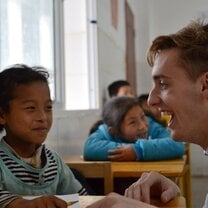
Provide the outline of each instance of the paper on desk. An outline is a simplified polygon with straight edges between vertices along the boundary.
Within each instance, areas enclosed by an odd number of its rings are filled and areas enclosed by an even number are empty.
[[[67,195],[54,195],[57,197],[62,199],[67,202],[72,201],[79,201],[79,195],[77,194],[69,194]],[[23,198],[30,200],[36,198],[41,196],[24,196]],[[73,208],[77,208],[81,207],[79,205],[79,203],[76,203],[70,206],[67,207]]]

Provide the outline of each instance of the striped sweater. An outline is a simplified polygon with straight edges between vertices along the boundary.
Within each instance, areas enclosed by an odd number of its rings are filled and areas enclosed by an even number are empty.
[[[54,152],[48,149],[43,146],[41,157],[41,161],[43,161],[43,167],[39,168],[35,168],[29,165],[18,158],[5,144],[2,139],[0,142],[0,207],[5,207],[13,200],[21,195],[41,195],[48,194],[57,195],[78,193],[81,195],[86,195],[87,193],[85,189],[81,185],[74,177],[70,169],[64,163],[58,155]]]

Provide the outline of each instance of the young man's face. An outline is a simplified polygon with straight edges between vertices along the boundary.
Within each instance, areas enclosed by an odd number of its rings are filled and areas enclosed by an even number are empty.
[[[134,106],[136,107],[131,108],[126,114],[120,128],[121,128],[122,137],[121,138],[129,142],[135,142],[138,138],[142,138],[146,139],[147,137],[148,126],[148,122],[143,111],[139,106]]]
[[[153,87],[150,93],[149,100],[149,104],[157,107],[164,112],[168,112],[172,115],[170,120],[168,126],[171,130],[172,137],[176,140],[181,141],[186,141],[200,144],[202,145],[203,141],[198,141],[203,139],[204,124],[207,125],[206,119],[206,115],[202,116],[206,104],[207,106],[207,101],[203,100],[201,78],[198,78],[195,82],[190,79],[186,73],[184,68],[180,65],[179,60],[179,51],[175,49],[161,51],[156,58],[152,71],[152,75],[154,82]]]
[[[3,113],[3,125],[5,126],[6,134],[6,138],[9,144],[13,144],[15,150],[20,152],[28,149],[33,146],[42,144],[46,138],[51,126],[52,122],[52,104],[49,91],[48,85],[42,82],[34,82],[28,85],[21,85],[16,88],[14,92],[14,99],[10,101],[9,108],[9,113]]]
[[[123,96],[134,97],[133,91],[131,87],[131,86],[126,85],[121,87],[120,87],[118,92],[117,95],[118,96]]]

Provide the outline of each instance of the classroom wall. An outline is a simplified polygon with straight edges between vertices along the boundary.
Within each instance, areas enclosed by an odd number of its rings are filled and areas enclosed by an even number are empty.
[[[108,97],[106,89],[109,83],[117,79],[125,79],[125,35],[124,12],[124,0],[120,0],[118,6],[118,20],[119,18],[117,29],[114,28],[111,23],[111,18],[110,1],[100,0],[102,1],[97,1],[97,18],[98,26],[97,24],[98,30],[98,61],[99,79],[99,83],[101,99],[101,106],[103,101],[105,101]]]
[[[125,21],[124,6],[125,0],[118,0],[119,6],[119,10],[118,14],[119,18],[117,30],[111,25],[111,19],[110,0],[97,0],[97,19],[98,41],[98,70],[99,78],[100,110],[85,111],[74,111],[66,112],[54,111],[54,121],[53,126],[48,138],[47,143],[50,147],[56,150],[63,158],[75,154],[82,154],[82,147],[87,137],[90,126],[99,118],[104,100],[107,99],[106,88],[112,81],[119,79],[125,79]],[[192,19],[199,16],[203,13],[208,14],[208,3],[204,0],[177,0],[173,1],[169,0],[128,0],[129,5],[135,16],[135,29],[137,81],[137,90],[138,94],[148,92],[151,88],[151,71],[146,62],[146,52],[152,39],[159,35],[174,32],[186,24]],[[192,174],[204,175],[208,175],[208,163],[204,156],[203,156],[201,148],[195,145],[191,145]]]

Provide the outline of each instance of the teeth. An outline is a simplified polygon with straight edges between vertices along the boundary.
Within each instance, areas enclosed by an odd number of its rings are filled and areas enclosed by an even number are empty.
[[[163,121],[164,119],[167,125],[170,121],[172,117],[172,114],[169,112],[161,112],[161,117]]]

